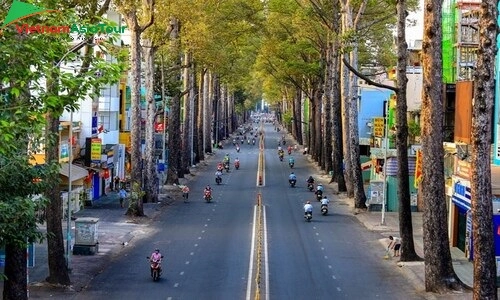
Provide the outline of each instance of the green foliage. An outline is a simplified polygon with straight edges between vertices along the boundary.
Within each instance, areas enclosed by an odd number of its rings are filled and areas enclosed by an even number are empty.
[[[421,132],[421,128],[419,123],[414,120],[410,120],[408,123],[408,132],[410,136],[411,137],[415,137],[420,136]]]

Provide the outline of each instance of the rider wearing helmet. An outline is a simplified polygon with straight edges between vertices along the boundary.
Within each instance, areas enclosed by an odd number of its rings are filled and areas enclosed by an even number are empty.
[[[151,255],[150,258],[150,262],[153,263],[153,262],[157,263],[161,263],[162,256],[159,249],[157,247]],[[151,266],[151,277],[153,277],[153,269]],[[161,266],[160,268],[160,273],[161,271]]]
[[[310,204],[310,200],[309,202],[308,200],[304,206],[304,211],[305,215],[308,213],[312,213],[313,207],[311,203]]]
[[[313,185],[315,181],[313,177],[311,176],[309,176],[308,180],[307,178],[307,183],[312,183]]]
[[[229,164],[230,160],[229,153],[226,153],[226,154],[223,161],[225,161],[223,162]]]
[[[294,172],[291,172],[289,176],[289,181],[294,180],[296,180],[296,174],[295,176]]]
[[[322,184],[320,183],[318,184],[316,189],[318,190],[316,191],[320,191],[323,192],[324,190],[324,188]]]

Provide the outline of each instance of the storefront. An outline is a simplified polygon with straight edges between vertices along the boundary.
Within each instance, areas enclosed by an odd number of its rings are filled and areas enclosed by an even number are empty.
[[[453,178],[453,183],[452,187],[453,191],[451,199],[450,212],[450,234],[451,246],[456,247],[463,251],[468,259],[472,259],[472,226],[471,203],[471,195],[470,182],[455,176]]]

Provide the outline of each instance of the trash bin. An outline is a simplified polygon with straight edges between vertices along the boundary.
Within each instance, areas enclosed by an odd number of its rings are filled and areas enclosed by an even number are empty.
[[[81,218],[77,218],[75,221],[75,243],[73,249],[73,255],[95,255],[98,251],[98,223],[99,219],[90,217],[85,217]]]

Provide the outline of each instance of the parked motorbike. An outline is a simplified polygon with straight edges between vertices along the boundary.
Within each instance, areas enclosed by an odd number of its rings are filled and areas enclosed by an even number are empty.
[[[158,281],[161,275],[162,275],[161,260],[158,260],[154,261],[149,258],[151,257],[147,257],[148,261],[149,259],[150,265],[151,275],[153,279],[153,281]],[[160,257],[163,258],[163,256]]]
[[[313,191],[314,187],[314,183],[310,182],[308,182],[307,187],[309,190],[309,191]]]
[[[235,169],[237,169],[238,170],[240,166],[240,162],[239,161],[235,161],[234,163]]]
[[[296,183],[296,179],[289,179],[289,183],[291,187],[295,187]]]
[[[204,198],[207,203],[210,202],[211,202],[212,198],[211,193],[211,191],[205,191],[204,194]]]
[[[312,213],[310,212],[306,212],[304,218],[305,218],[307,222],[311,222],[312,217]]]
[[[222,178],[220,176],[216,176],[216,179],[215,180],[217,185],[220,185],[222,181]]]
[[[322,204],[321,207],[321,211],[322,215],[327,215],[328,213],[328,205],[326,204]]]

